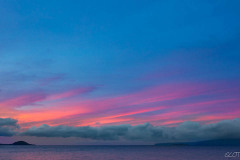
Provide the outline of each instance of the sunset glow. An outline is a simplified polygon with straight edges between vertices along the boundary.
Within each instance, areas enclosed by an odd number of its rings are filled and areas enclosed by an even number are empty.
[[[199,126],[227,125],[225,123],[237,124],[240,117],[240,45],[239,30],[240,26],[238,2],[219,1],[215,2],[201,1],[196,2],[188,1],[101,1],[61,1],[50,0],[28,1],[0,0],[0,123],[0,134],[8,141],[24,138],[44,144],[50,143],[47,139],[52,136],[53,144],[58,143],[57,137],[65,144],[65,138],[69,138],[69,144],[75,143],[74,136],[79,143],[116,140],[129,142],[132,137],[147,144],[148,138],[154,135],[164,135],[163,133],[183,127]],[[141,128],[145,129],[149,136],[139,139]],[[157,134],[155,130],[163,132]],[[111,136],[113,131],[117,135]],[[53,134],[56,129],[59,133]]]

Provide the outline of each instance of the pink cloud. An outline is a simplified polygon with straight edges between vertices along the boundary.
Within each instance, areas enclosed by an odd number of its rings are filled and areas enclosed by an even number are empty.
[[[53,100],[57,100],[71,97],[85,93],[89,92],[95,89],[92,87],[87,87],[85,88],[78,88],[74,89],[61,93],[59,93],[48,96],[46,100],[50,101]]]
[[[1,102],[0,103],[0,108],[4,107],[11,108],[27,105],[44,100],[46,97],[46,95],[42,93],[34,93],[30,94],[27,94],[12,98],[5,100]]]
[[[15,116],[21,124],[39,124],[40,122],[49,123],[53,125],[65,124],[78,126],[81,125],[93,125],[124,124],[138,124],[147,122],[151,122],[155,125],[174,125],[183,121],[189,120],[200,121],[204,122],[230,118],[236,118],[240,117],[240,115],[224,116],[224,109],[219,110],[219,114],[214,117],[210,117],[212,113],[219,109],[218,107],[224,104],[230,104],[230,107],[236,109],[236,105],[239,101],[239,99],[226,97],[225,99],[218,94],[223,94],[222,91],[221,84],[212,85],[208,84],[188,83],[180,83],[176,84],[167,84],[144,89],[140,91],[133,93],[112,97],[88,98],[90,99],[69,98],[86,93],[92,90],[94,88],[80,88],[50,95],[43,99],[33,101],[36,102],[44,102],[44,106],[37,108],[31,108],[28,110],[19,111]],[[21,100],[14,100],[7,102],[10,104],[14,104],[13,106],[25,105],[26,103],[19,98]],[[193,97],[198,98],[203,96],[214,97],[206,99],[202,98],[191,101]],[[8,103],[3,103],[2,107]],[[231,93],[229,89],[226,92]],[[31,102],[29,99],[27,102]]]

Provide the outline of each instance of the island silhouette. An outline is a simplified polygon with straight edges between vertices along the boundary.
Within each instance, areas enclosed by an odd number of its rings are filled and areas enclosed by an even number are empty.
[[[18,141],[11,144],[0,144],[1,145],[33,145],[35,144],[30,144],[24,141]]]

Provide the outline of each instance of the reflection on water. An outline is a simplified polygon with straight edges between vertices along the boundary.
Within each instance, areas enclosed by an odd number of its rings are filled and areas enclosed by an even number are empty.
[[[0,159],[3,160],[66,160],[162,160],[220,160],[227,159],[224,154],[227,152],[240,152],[240,147],[206,147],[174,146],[0,146]],[[237,157],[233,158],[236,159]]]

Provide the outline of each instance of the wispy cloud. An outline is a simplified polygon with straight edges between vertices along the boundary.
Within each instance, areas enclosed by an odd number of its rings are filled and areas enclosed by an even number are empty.
[[[239,111],[238,106],[240,102],[237,96],[236,86],[230,84],[231,87],[223,85],[220,83],[213,84],[205,83],[170,83],[168,84],[160,85],[121,95],[108,97],[99,97],[83,96],[97,89],[94,87],[79,87],[72,89],[59,92],[51,93],[34,92],[11,98],[0,102],[0,107],[2,111],[0,115],[6,117],[9,115],[19,120],[20,124],[25,127],[29,127],[32,125],[40,125],[43,123],[58,125],[62,124],[67,125],[82,126],[87,125],[96,126],[105,125],[128,124],[136,125],[142,123],[149,122],[155,125],[166,125],[173,126],[185,121],[197,121],[207,123],[220,121],[226,119],[239,118]]]

